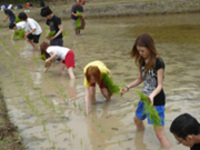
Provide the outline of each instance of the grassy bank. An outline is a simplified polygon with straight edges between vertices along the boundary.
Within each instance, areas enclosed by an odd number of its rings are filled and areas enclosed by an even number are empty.
[[[10,122],[7,110],[6,105],[4,101],[3,96],[1,92],[1,87],[0,89],[0,149],[3,150],[23,150],[25,149],[23,145],[22,144],[22,140],[17,130],[17,127],[15,126]]]

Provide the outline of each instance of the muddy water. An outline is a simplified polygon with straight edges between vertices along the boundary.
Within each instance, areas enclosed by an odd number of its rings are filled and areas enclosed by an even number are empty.
[[[136,108],[138,100],[138,96],[135,91],[141,90],[142,86],[132,89],[122,97],[116,95],[112,97],[112,101],[108,102],[101,96],[99,89],[97,89],[97,105],[90,105],[90,116],[85,115],[84,106],[83,67],[89,62],[95,60],[101,60],[111,69],[111,75],[118,85],[123,86],[129,83],[137,77],[137,69],[132,59],[130,58],[129,53],[135,39],[140,33],[148,33],[153,36],[157,47],[164,60],[166,65],[164,87],[167,96],[166,113],[166,124],[165,129],[167,136],[172,144],[172,150],[183,149],[189,149],[177,144],[175,140],[169,132],[169,127],[173,119],[178,115],[184,112],[188,112],[192,114],[200,121],[200,105],[199,100],[200,94],[199,90],[200,86],[200,71],[199,67],[200,61],[200,25],[199,14],[192,14],[186,15],[153,16],[104,19],[87,20],[86,30],[79,36],[75,36],[72,27],[70,20],[63,21],[64,29],[68,31],[64,39],[64,45],[70,48],[75,52],[76,68],[74,69],[77,79],[70,82],[68,74],[61,75],[58,61],[54,64],[47,74],[42,73],[44,66],[43,62],[39,59],[39,52],[34,52],[31,46],[23,41],[19,41],[11,40],[11,32],[7,32],[7,28],[1,25],[0,46],[0,62],[1,72],[0,77],[4,95],[9,110],[9,114],[13,122],[17,125],[26,145],[27,149],[33,150],[44,149],[50,149],[67,150],[69,149],[78,150],[160,150],[160,145],[153,131],[152,127],[145,122],[146,130],[143,132],[137,132],[133,120],[134,112]],[[44,31],[45,33],[45,24],[41,22]],[[40,42],[45,40],[43,33]]]

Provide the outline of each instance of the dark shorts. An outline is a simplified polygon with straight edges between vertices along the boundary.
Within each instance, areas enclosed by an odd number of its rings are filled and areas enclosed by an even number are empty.
[[[30,40],[33,40],[34,43],[38,43],[39,41],[40,35],[36,35],[30,34],[26,37]]]
[[[104,86],[102,79],[101,82],[99,86],[100,90],[101,89],[105,88],[105,84]],[[89,86],[94,87],[97,85],[94,83],[93,83]]]
[[[63,40],[61,38],[57,38],[50,41],[50,43],[51,47],[52,45],[57,46],[63,46]]]
[[[13,24],[15,21],[15,17],[10,17],[9,22],[11,24]]]
[[[141,120],[143,120],[147,118],[148,118],[148,124],[154,124],[152,120],[149,118],[149,114],[144,114],[144,109],[145,111],[144,104],[144,103],[140,101],[138,104],[137,108],[135,113],[137,117]],[[165,107],[164,105],[160,105],[158,106],[154,106],[158,113],[161,119],[161,126],[164,126],[165,112]]]

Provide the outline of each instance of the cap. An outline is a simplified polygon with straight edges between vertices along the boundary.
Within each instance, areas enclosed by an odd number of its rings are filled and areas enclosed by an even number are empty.
[[[3,11],[6,7],[7,6],[3,5],[1,7],[1,11]]]

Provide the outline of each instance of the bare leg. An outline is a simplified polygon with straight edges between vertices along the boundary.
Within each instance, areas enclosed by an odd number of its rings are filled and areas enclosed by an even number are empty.
[[[76,36],[77,35],[81,34],[79,33],[79,29],[75,29]]]
[[[71,68],[68,68],[68,72],[70,77],[70,79],[75,79],[75,76],[73,71],[73,67],[69,67]]]
[[[134,121],[136,125],[138,130],[144,130],[145,128],[142,120],[140,120],[135,114]]]
[[[60,74],[65,75],[65,66],[62,62],[60,66],[61,72],[62,73]]]
[[[165,148],[170,148],[171,145],[170,144],[165,134],[164,127],[165,126],[159,126],[155,128],[155,132],[157,137],[160,142],[162,147]]]
[[[110,100],[112,95],[110,93],[107,88],[104,88],[102,89],[101,90],[102,95],[107,99],[105,100],[109,101]]]
[[[34,50],[38,51],[36,50],[38,50],[37,44],[33,42],[33,41],[28,39],[27,41],[33,46]]]

